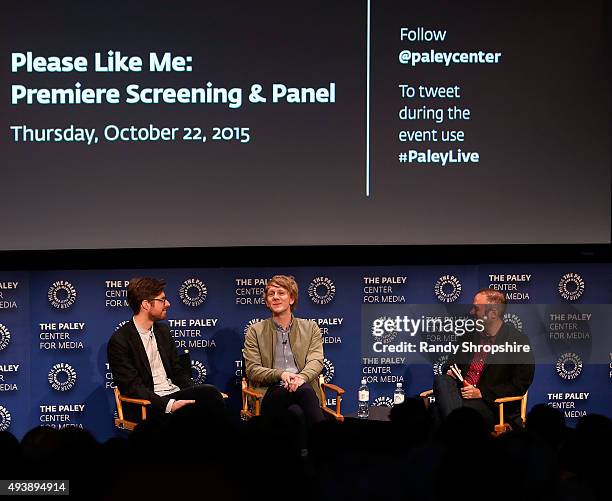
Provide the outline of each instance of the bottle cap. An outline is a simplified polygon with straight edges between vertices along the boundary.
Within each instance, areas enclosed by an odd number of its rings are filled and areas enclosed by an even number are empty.
[[[398,387],[396,388],[400,388],[402,387],[402,383],[400,382],[398,382],[396,386]]]

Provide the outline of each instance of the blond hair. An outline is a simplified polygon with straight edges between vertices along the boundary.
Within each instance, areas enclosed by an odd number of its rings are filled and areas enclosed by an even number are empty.
[[[267,297],[268,291],[271,286],[275,286],[280,287],[288,291],[290,295],[294,300],[290,307],[292,312],[293,312],[298,302],[298,286],[293,276],[283,275],[275,275],[268,281],[264,289],[263,296],[264,300],[267,305]]]

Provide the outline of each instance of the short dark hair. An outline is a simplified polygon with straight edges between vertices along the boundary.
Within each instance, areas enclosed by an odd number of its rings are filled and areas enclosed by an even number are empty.
[[[157,279],[149,277],[138,277],[130,279],[127,290],[127,301],[134,314],[138,314],[141,308],[141,304],[143,300],[152,299],[163,291],[166,285],[166,281],[162,279]]]

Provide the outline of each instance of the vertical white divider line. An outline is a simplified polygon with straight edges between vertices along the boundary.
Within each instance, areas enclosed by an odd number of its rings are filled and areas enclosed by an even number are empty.
[[[371,0],[367,0],[367,31],[366,52],[367,54],[366,69],[366,188],[366,197],[370,197],[370,77],[370,66],[371,62],[370,45],[371,15]]]

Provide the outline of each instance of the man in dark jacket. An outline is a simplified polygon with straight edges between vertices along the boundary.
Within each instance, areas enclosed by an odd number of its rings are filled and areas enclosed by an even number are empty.
[[[170,334],[168,326],[160,321],[165,320],[170,303],[164,293],[165,281],[152,278],[134,278],[128,283],[127,300],[134,313],[134,317],[112,335],[107,347],[107,356],[114,380],[122,394],[130,397],[150,400],[152,413],[154,418],[175,412],[183,406],[198,403],[215,412],[222,412],[223,403],[221,394],[211,385],[194,385],[190,374],[181,367],[174,342]]]
[[[475,330],[458,337],[459,349],[457,353],[449,362],[449,366],[455,364],[465,382],[460,382],[458,376],[449,368],[445,374],[436,376],[433,388],[437,406],[443,418],[455,409],[461,407],[471,407],[480,413],[491,428],[496,422],[497,406],[493,401],[498,398],[512,396],[521,396],[527,391],[533,380],[534,374],[534,358],[528,338],[510,324],[503,321],[503,317],[506,307],[506,299],[502,292],[491,289],[483,289],[476,293],[470,313],[475,317],[477,325],[482,326],[481,332]],[[520,413],[520,401],[505,405],[506,416],[511,420]]]

